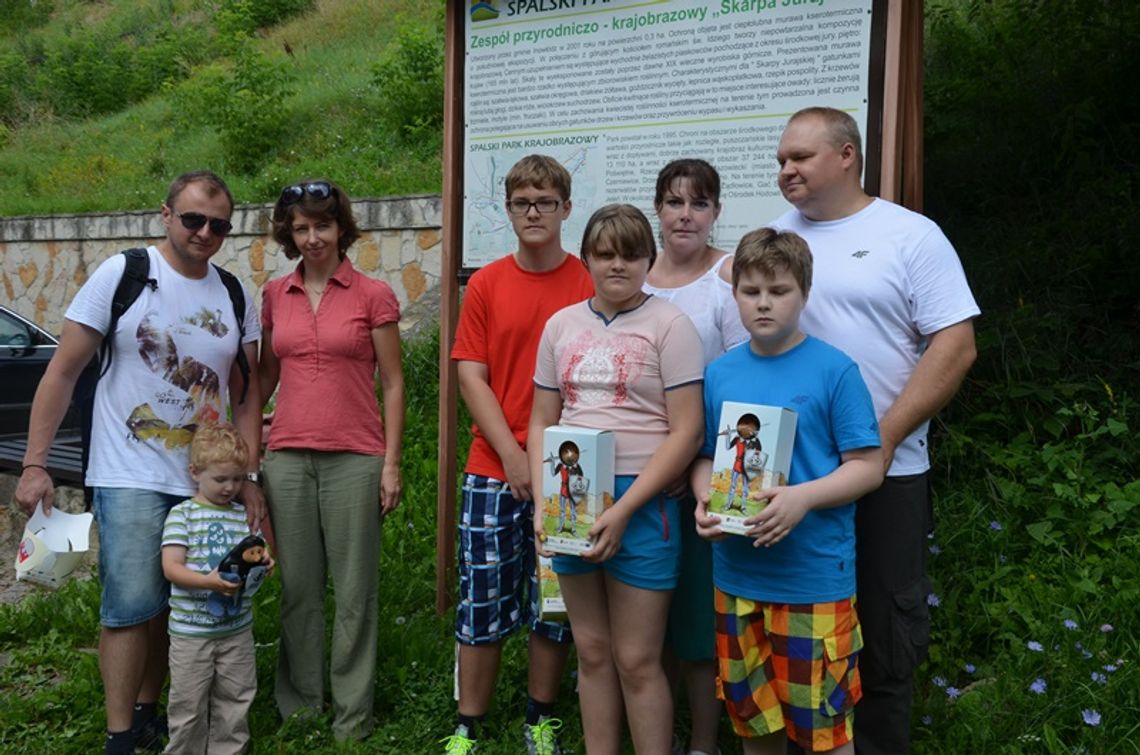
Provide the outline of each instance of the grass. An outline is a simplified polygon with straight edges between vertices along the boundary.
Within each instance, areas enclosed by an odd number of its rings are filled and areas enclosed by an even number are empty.
[[[915,753],[1102,753],[1137,752],[1140,700],[1140,645],[1132,633],[1140,623],[1140,539],[1126,522],[1138,500],[1137,443],[1127,429],[1136,407],[1120,394],[1094,396],[1080,388],[1026,393],[1011,400],[1051,407],[1060,422],[1035,440],[1020,436],[1003,410],[988,415],[971,404],[1001,392],[988,379],[971,384],[937,435],[935,482],[938,530],[931,542],[934,630],[930,659],[918,673],[914,741]],[[433,752],[454,723],[452,614],[435,614],[437,333],[405,345],[405,367],[409,394],[402,505],[385,521],[381,559],[380,663],[377,673],[377,731],[363,744],[338,746],[331,737],[328,718],[280,723],[271,697],[276,660],[278,584],[271,579],[256,596],[255,617],[259,687],[251,718],[256,753]],[[0,607],[0,751],[18,753],[95,751],[102,728],[102,694],[96,660],[98,588],[94,581],[72,581],[59,591],[35,593],[17,605]],[[525,642],[509,641],[480,752],[516,754],[525,705]],[[580,725],[572,676],[564,678],[558,713],[565,723],[563,740],[571,752],[580,751]],[[1062,505],[1063,485],[1079,467],[1084,487]],[[740,752],[727,727],[721,738],[724,753]],[[1096,727],[1083,722],[1083,711],[1096,711],[1101,720]],[[458,446],[464,450],[469,438],[464,417]],[[1107,452],[1101,439],[1115,437]],[[1107,521],[1101,512],[1118,512]]]
[[[157,206],[173,175],[207,165],[224,174],[239,202],[271,201],[283,185],[302,176],[332,176],[353,196],[382,196],[438,191],[441,180],[439,131],[420,132],[414,139],[397,132],[376,114],[384,112],[385,100],[373,82],[372,67],[404,26],[441,25],[440,3],[403,3],[392,0],[334,0],[317,3],[312,11],[266,31],[253,42],[260,55],[281,65],[291,78],[291,94],[274,104],[271,115],[280,115],[286,123],[285,133],[247,174],[229,167],[218,130],[203,117],[202,91],[208,91],[209,64],[188,64],[185,78],[156,88],[154,95],[117,113],[85,120],[66,119],[49,111],[37,113],[31,122],[0,128],[0,170],[16,188],[0,198],[0,215],[14,215],[109,211]],[[49,39],[66,29],[85,24],[121,23],[107,6],[57,2],[62,7],[40,34]],[[172,11],[184,19],[203,17],[203,2],[172,3]],[[133,7],[139,16],[153,3],[114,3],[118,9]],[[213,56],[224,69],[229,60]]]

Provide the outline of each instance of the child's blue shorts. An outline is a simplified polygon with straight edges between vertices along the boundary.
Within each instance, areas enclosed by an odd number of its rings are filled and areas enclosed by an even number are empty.
[[[661,591],[675,589],[679,577],[681,549],[679,499],[659,494],[648,501],[633,514],[623,535],[620,549],[614,557],[602,563],[592,563],[576,556],[554,556],[553,570],[560,575],[586,574],[603,569],[617,580],[638,588]],[[615,478],[614,499],[619,501],[637,477],[623,475]]]

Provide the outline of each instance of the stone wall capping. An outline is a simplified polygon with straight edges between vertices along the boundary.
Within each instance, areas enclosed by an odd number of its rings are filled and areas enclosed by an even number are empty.
[[[165,236],[165,229],[157,208],[107,213],[68,213],[0,218],[0,274],[9,306],[52,332],[59,332],[67,305],[79,287],[102,261],[125,248],[156,243]],[[391,285],[405,308],[400,329],[415,333],[421,318],[434,319],[435,309],[424,304],[438,299],[441,246],[442,198],[434,194],[355,199],[352,207],[363,237],[350,253],[360,270]],[[266,281],[291,271],[296,262],[288,260],[270,237],[272,204],[249,204],[236,206],[232,219],[235,228],[214,261],[238,275],[260,303],[260,289]]]

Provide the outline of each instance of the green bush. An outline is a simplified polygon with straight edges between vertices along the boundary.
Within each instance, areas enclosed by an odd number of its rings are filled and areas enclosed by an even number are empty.
[[[442,125],[443,111],[443,68],[444,40],[440,26],[405,24],[374,67],[373,81],[381,95],[382,105],[381,118],[395,131],[417,139],[439,131]]]
[[[30,67],[32,95],[58,115],[69,118],[83,118],[114,113],[159,92],[164,84],[183,78],[188,69],[205,55],[208,37],[206,31],[190,24],[177,29],[166,22],[136,34],[109,24],[86,29],[72,28],[66,37],[49,40],[44,44],[41,63]],[[10,78],[0,69],[4,84]]]
[[[1125,627],[1140,626],[1140,562],[1140,537],[1131,525],[1140,502],[1140,442],[1130,428],[1136,423],[1136,403],[1107,384],[1016,381],[974,384],[939,436],[935,482],[938,527],[930,543],[934,623],[929,664],[921,672],[917,707],[919,752],[1076,752],[1108,753],[1130,738],[1140,694],[1137,648]]]
[[[222,0],[216,13],[215,20],[219,33],[224,36],[236,32],[243,32],[251,35],[258,29],[278,24],[311,9],[314,4],[313,0]]]
[[[227,170],[250,175],[271,158],[282,145],[287,135],[288,113],[285,102],[292,92],[293,73],[285,61],[263,54],[250,38],[237,34],[234,43],[236,51],[232,67],[215,64],[203,70],[189,86],[181,87],[196,104],[196,109],[219,134]]]
[[[50,0],[4,0],[0,5],[0,29],[9,30],[7,33],[23,34],[42,25],[49,20],[56,4]]]
[[[25,59],[19,53],[12,51],[0,52],[0,122],[9,125],[15,125],[23,120],[20,116],[24,109],[24,103],[30,80],[30,73]]]

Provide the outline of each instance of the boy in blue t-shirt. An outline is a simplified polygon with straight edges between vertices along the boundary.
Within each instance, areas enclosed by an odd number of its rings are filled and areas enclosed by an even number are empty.
[[[257,689],[251,597],[273,566],[261,537],[251,537],[243,506],[234,499],[245,481],[248,450],[243,438],[231,424],[203,425],[196,430],[190,447],[190,473],[197,486],[196,495],[171,509],[165,521],[162,543],[162,566],[171,587],[169,627],[170,640],[169,659],[171,678],[168,706],[170,741],[165,753],[242,753],[249,747],[248,713]]]
[[[863,643],[855,606],[854,500],[880,486],[883,476],[879,434],[871,398],[855,363],[844,353],[800,331],[799,322],[811,284],[811,252],[798,235],[765,228],[748,233],[738,245],[733,268],[733,293],[751,340],[726,353],[706,367],[704,389],[706,437],[691,478],[697,502],[697,532],[714,542],[718,690],[747,754],[784,753],[789,738],[807,751],[853,753],[853,705],[862,696],[856,659]],[[768,504],[747,522],[752,528],[743,536],[725,536],[718,527],[719,518],[708,513],[709,487],[723,401],[747,402],[793,409],[798,416],[788,485],[761,490],[756,496]]]

